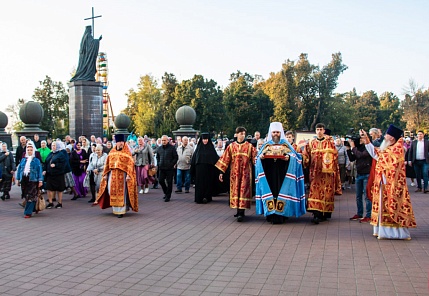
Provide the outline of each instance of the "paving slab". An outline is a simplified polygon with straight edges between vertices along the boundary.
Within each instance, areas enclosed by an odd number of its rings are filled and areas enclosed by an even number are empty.
[[[344,194],[335,198],[335,210],[330,221],[315,225],[310,223],[311,215],[307,214],[299,218],[289,218],[283,225],[273,225],[265,221],[264,217],[255,215],[254,208],[246,213],[245,223],[238,223],[233,217],[235,211],[229,208],[227,194],[216,197],[207,205],[194,204],[194,192],[173,195],[170,203],[163,202],[162,189],[151,189],[148,194],[139,194],[139,213],[129,212],[120,220],[109,210],[89,206],[87,197],[71,202],[72,195],[64,194],[63,209],[47,209],[29,219],[23,219],[23,210],[20,206],[20,188],[13,186],[10,200],[0,201],[0,237],[1,241],[0,264],[0,295],[305,295],[428,295],[429,247],[429,194],[417,193],[410,187],[411,196],[418,227],[410,230],[412,241],[378,240],[372,236],[372,225],[349,220],[356,212],[354,188],[345,190]]]

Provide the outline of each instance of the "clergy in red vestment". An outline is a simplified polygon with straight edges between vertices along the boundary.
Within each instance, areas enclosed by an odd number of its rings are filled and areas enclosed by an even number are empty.
[[[380,239],[397,239],[410,240],[411,238],[408,228],[415,228],[416,224],[406,180],[406,175],[403,142],[401,136],[403,131],[394,125],[390,125],[380,146],[379,150],[374,148],[365,131],[361,130],[360,135],[365,141],[365,146],[371,156],[376,160],[375,175],[371,188],[372,206],[371,223],[373,226],[373,235]]]
[[[223,174],[230,165],[230,207],[238,210],[236,216],[238,222],[242,222],[245,215],[245,209],[250,209],[252,198],[252,168],[257,152],[255,147],[250,143],[245,140],[246,130],[244,127],[237,127],[236,131],[237,139],[226,148],[222,156],[217,162],[215,166],[222,172],[219,176],[219,180],[223,183]]]
[[[121,134],[115,134],[116,145],[109,153],[106,160],[103,176],[97,198],[93,205],[99,204],[102,209],[113,207],[113,212],[118,218],[122,218],[125,213],[131,208],[133,211],[138,212],[138,199],[136,177],[134,162],[129,148],[127,144],[125,144],[125,135]]]
[[[316,133],[317,137],[310,142],[305,148],[303,153],[308,155],[310,163],[309,173],[310,185],[308,200],[307,210],[313,213],[312,223],[317,224],[331,217],[331,215],[334,210],[334,194],[342,195],[341,184],[339,176],[338,155],[335,145],[331,137],[325,134],[325,125],[319,122],[316,126]]]

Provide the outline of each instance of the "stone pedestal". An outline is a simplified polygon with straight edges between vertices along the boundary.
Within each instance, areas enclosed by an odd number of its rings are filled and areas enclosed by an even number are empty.
[[[128,128],[131,123],[131,119],[125,114],[122,113],[117,116],[116,117],[114,123],[116,128],[115,133],[116,134],[124,134],[125,136],[125,140],[127,140],[127,138],[130,134],[128,130]]]
[[[92,135],[99,137],[103,136],[103,124],[102,101],[102,82],[86,81],[75,81],[68,84],[69,88],[69,133],[74,138],[84,135],[88,138]]]
[[[44,115],[44,111],[40,104],[40,103],[32,101],[27,102],[20,108],[19,115],[20,118],[24,124],[24,129],[15,132],[18,138],[18,144],[20,136],[24,136],[33,140],[35,133],[39,135],[40,140],[46,140],[47,138],[48,132],[44,130],[40,129],[40,123],[42,120]]]
[[[186,136],[190,138],[196,137],[198,131],[193,129],[193,127],[192,127],[196,120],[196,114],[195,110],[191,107],[187,105],[184,105],[177,110],[175,116],[176,120],[180,127],[178,130],[172,131],[172,132],[175,137],[179,136],[184,137],[182,136]]]

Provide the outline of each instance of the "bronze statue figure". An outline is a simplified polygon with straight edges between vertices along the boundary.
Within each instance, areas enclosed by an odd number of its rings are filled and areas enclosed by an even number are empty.
[[[91,26],[86,26],[86,28],[80,44],[79,60],[77,69],[75,74],[70,81],[95,81],[96,67],[96,61],[98,53],[99,47],[99,43],[102,38],[102,36],[99,37],[99,39],[95,39],[92,35],[92,31]]]

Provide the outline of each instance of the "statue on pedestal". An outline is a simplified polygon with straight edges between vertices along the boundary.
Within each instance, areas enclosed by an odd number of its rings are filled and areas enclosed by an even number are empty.
[[[78,81],[95,81],[96,67],[96,61],[98,54],[99,47],[99,43],[102,38],[102,36],[99,37],[99,39],[95,39],[92,35],[92,27],[87,25],[80,45],[79,60],[77,69],[75,74],[69,82]]]

